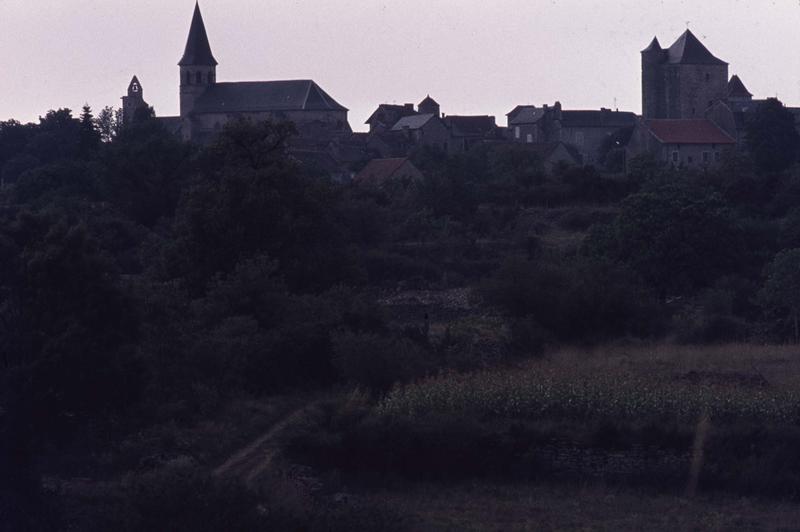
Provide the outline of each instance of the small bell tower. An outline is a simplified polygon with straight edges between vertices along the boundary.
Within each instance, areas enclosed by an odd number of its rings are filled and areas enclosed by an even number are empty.
[[[136,76],[134,75],[128,87],[127,95],[122,97],[122,118],[123,126],[129,126],[134,122],[136,113],[140,108],[147,107],[147,103],[144,101],[143,94],[143,90],[141,84]]]

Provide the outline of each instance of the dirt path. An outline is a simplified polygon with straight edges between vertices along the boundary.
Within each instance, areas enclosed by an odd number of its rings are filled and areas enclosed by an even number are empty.
[[[231,476],[241,478],[251,488],[255,482],[262,474],[268,470],[279,449],[277,438],[289,425],[297,421],[307,412],[311,405],[307,405],[292,412],[273,426],[265,433],[246,446],[236,452],[212,472],[216,476]]]

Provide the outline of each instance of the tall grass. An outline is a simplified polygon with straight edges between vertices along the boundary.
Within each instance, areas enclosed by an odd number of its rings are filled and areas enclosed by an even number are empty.
[[[602,418],[643,421],[672,420],[682,423],[694,423],[705,412],[715,421],[750,421],[780,423],[792,423],[800,420],[800,388],[792,386],[730,382],[688,380],[683,377],[687,367],[705,367],[701,351],[694,351],[694,364],[687,364],[686,356],[689,350],[671,359],[652,356],[646,360],[633,360],[628,366],[610,363],[611,358],[588,360],[583,365],[559,363],[534,364],[520,368],[478,372],[466,375],[450,374],[430,378],[414,384],[394,388],[377,407],[377,413],[382,416],[423,417],[430,414],[523,419],[553,418],[578,420]],[[730,367],[752,366],[751,355],[762,353],[761,362],[785,360],[785,349],[774,351],[739,350],[738,354],[730,359]],[[726,367],[719,361],[714,367],[722,371]],[[715,350],[709,353],[715,357],[721,352]]]

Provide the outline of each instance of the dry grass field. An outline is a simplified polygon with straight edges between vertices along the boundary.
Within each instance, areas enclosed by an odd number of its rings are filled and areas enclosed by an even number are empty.
[[[421,484],[401,490],[385,490],[362,496],[362,500],[389,506],[407,518],[410,529],[424,531],[529,531],[533,532],[558,531],[638,531],[659,532],[688,531],[795,531],[800,527],[800,505],[733,497],[700,497],[692,499],[670,495],[659,495],[599,486],[571,487],[545,485],[523,486],[508,486],[480,483],[444,487],[439,485]]]

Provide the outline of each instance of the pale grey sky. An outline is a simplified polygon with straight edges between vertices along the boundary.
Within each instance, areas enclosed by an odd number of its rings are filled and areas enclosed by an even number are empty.
[[[613,107],[640,112],[640,52],[656,34],[664,47],[669,45],[689,26],[714,54],[730,63],[730,74],[738,74],[757,97],[778,96],[787,104],[800,105],[800,1],[788,0],[201,0],[201,6],[221,81],[312,78],[350,111],[350,123],[357,131],[378,103],[420,102],[429,92],[448,114],[492,114],[505,125],[505,114],[517,104],[562,102],[566,109]],[[118,106],[133,73],[142,81],[145,98],[161,116],[178,114],[178,70],[195,0],[0,0],[0,119],[35,120],[50,108],[67,107],[77,110],[86,101],[96,110],[106,105]]]

